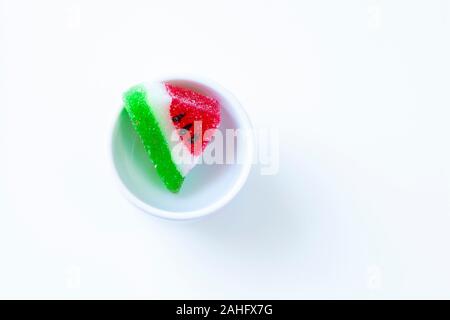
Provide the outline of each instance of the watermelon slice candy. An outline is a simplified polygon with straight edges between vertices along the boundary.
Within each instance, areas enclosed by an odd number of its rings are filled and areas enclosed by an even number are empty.
[[[168,189],[175,193],[179,191],[187,174],[195,165],[197,161],[211,140],[220,123],[220,105],[218,101],[212,98],[196,92],[192,90],[167,83],[159,83],[143,84],[130,88],[124,95],[124,106],[128,113],[134,128],[144,145],[146,151],[160,177]],[[190,154],[193,161],[185,162],[176,151],[181,146],[184,154]]]

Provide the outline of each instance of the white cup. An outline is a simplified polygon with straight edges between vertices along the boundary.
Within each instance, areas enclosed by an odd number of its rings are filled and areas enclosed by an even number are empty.
[[[247,179],[252,165],[254,146],[254,142],[251,123],[245,111],[235,97],[226,90],[212,81],[190,76],[173,76],[158,79],[155,81],[162,81],[192,89],[200,93],[213,97],[218,100],[221,106],[221,124],[219,128],[225,137],[225,129],[237,129],[248,134],[238,134],[235,141],[235,151],[240,160],[238,163],[228,164],[198,164],[187,176],[179,193],[174,194],[167,190],[157,174],[140,140],[132,126],[126,111],[121,107],[112,129],[111,140],[111,153],[113,166],[123,193],[128,200],[139,208],[158,217],[179,220],[184,220],[202,217],[212,213],[223,207],[240,191]]]

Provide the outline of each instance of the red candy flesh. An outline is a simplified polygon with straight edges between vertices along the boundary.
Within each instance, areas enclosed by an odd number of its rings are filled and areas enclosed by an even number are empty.
[[[185,88],[174,86],[170,84],[165,84],[167,90],[172,99],[170,107],[170,114],[173,124],[177,129],[184,144],[186,145],[193,155],[197,155],[201,154],[210,141],[212,136],[213,130],[209,129],[216,129],[220,123],[220,106],[218,101],[214,99]],[[209,131],[205,134],[207,130]]]

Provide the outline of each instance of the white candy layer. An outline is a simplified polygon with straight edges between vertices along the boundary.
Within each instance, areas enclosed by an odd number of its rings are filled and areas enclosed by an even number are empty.
[[[154,83],[145,84],[147,92],[147,101],[152,110],[151,111],[155,116],[166,139],[170,149],[172,158],[182,176],[186,176],[189,171],[196,165],[200,157],[199,156],[193,157],[186,145],[182,141],[177,130],[173,124],[170,114],[170,107],[172,100],[172,98],[167,91],[164,83],[156,82]]]

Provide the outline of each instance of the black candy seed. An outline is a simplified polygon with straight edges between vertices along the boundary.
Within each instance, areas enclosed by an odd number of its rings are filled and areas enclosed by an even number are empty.
[[[179,122],[185,115],[186,114],[182,113],[177,115],[173,117],[172,116],[172,121],[175,123]]]

